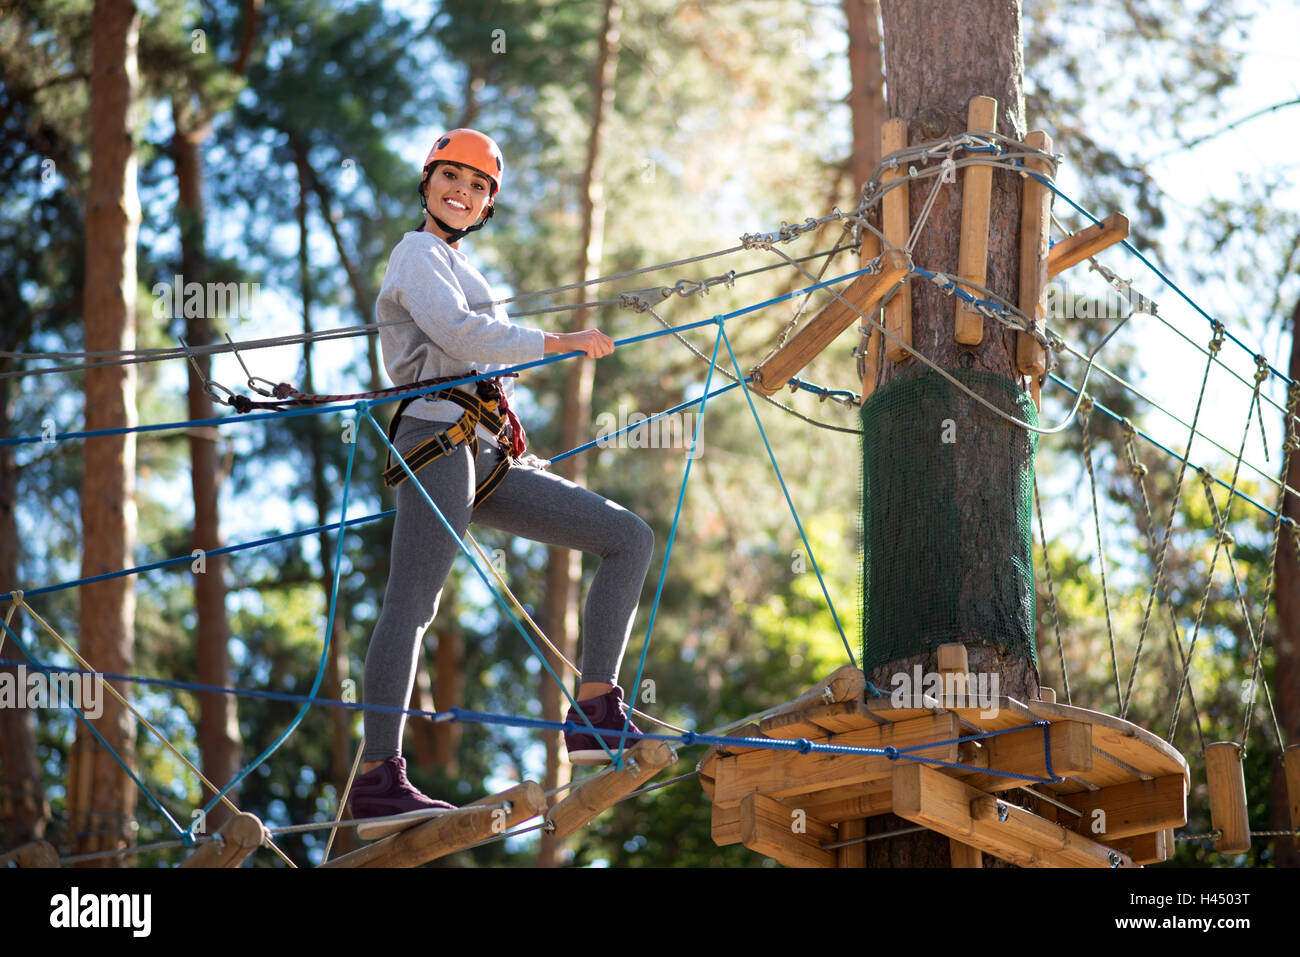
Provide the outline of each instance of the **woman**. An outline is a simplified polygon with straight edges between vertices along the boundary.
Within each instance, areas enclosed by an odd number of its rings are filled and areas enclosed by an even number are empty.
[[[653,549],[653,533],[642,519],[613,502],[543,470],[547,464],[524,454],[524,432],[508,405],[513,383],[507,378],[418,397],[400,405],[389,434],[416,477],[460,537],[471,522],[515,533],[545,544],[579,549],[601,557],[584,609],[578,705],[597,729],[623,730],[626,712],[617,675]],[[502,183],[503,159],[497,144],[480,132],[459,128],[439,137],[424,164],[419,196],[425,215],[419,230],[406,233],[392,253],[376,308],[386,369],[394,383],[466,376],[542,358],[544,354],[580,351],[593,360],[613,353],[613,341],[597,329],[555,335],[513,324],[500,306],[479,305],[494,299],[488,283],[459,249],[460,239],[487,223]],[[435,617],[442,588],[459,547],[398,464],[387,469],[386,480],[398,487],[390,578],[365,663],[364,702],[405,708],[409,702],[423,634]],[[453,804],[427,798],[407,781],[401,747],[404,714],[366,710],[364,763],[352,791],[352,817],[389,819],[358,827],[362,839],[374,839]],[[593,765],[609,760],[594,733],[565,733],[570,762]],[[586,723],[570,708],[565,721]],[[603,743],[616,749],[620,738],[609,735]]]

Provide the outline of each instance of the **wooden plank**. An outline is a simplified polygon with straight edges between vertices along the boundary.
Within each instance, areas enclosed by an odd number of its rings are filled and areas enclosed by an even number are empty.
[[[538,783],[527,781],[498,794],[492,795],[383,839],[323,864],[327,868],[358,867],[415,867],[463,849],[544,812],[546,807],[545,795]]]
[[[617,770],[611,767],[589,777],[569,791],[567,796],[550,809],[546,820],[555,827],[553,833],[558,839],[571,835],[634,789],[656,775],[675,760],[674,752],[667,742],[642,739],[625,752],[625,767]],[[724,757],[723,761],[737,759]]]
[[[770,396],[776,392],[856,321],[862,321],[859,312],[868,313],[877,306],[886,293],[910,272],[910,262],[905,254],[897,250],[887,250],[881,254],[882,269],[881,273],[859,276],[842,294],[856,309],[835,298],[794,334],[784,346],[764,359],[753,371],[753,385],[759,392]]]
[[[953,838],[949,838],[950,848],[951,868],[983,868],[983,854],[979,849],[966,844]]]
[[[984,791],[997,791],[1017,788],[1030,782],[1012,775],[1048,776],[1048,764],[1045,758],[1050,757],[1050,771],[1057,776],[1084,775],[1092,768],[1091,726],[1087,723],[1072,721],[1057,721],[1048,726],[1046,744],[1043,729],[1033,727],[980,740],[983,746],[979,765],[989,767],[989,774],[975,774],[965,778],[967,784]]]
[[[1251,839],[1241,748],[1234,742],[1220,742],[1206,746],[1205,759],[1212,825],[1215,829],[1223,831],[1221,837],[1215,841],[1215,849],[1222,853],[1241,853],[1250,849]]]
[[[1111,849],[1073,833],[1022,808],[1012,806],[933,769],[918,764],[897,768],[893,780],[893,801],[895,814],[1019,866],[1078,866],[1109,867]],[[1131,866],[1132,860],[1116,852],[1119,866]],[[1005,814],[999,814],[999,807],[1005,808]]]
[[[1186,789],[1183,775],[1171,775],[1147,781],[1137,781],[1099,790],[1059,796],[1062,802],[1082,812],[1082,817],[1073,819],[1076,832],[1107,843],[1111,840],[1173,827],[1186,825]],[[1062,815],[1062,819],[1068,823],[1072,815]]]
[[[810,814],[828,823],[837,824],[847,820],[870,817],[891,812],[892,796],[888,780],[877,782],[843,786],[783,798],[784,803],[802,807]]]
[[[836,868],[865,868],[867,860],[867,846],[865,841],[836,848]],[[837,828],[837,841],[843,841],[867,837],[867,822],[864,817],[840,822]]]
[[[966,280],[985,285],[987,280],[987,256],[993,168],[981,163],[963,168],[962,213],[958,261],[958,281]],[[955,336],[958,343],[977,346],[983,339],[983,316],[960,298],[956,303]],[[997,117],[997,101],[992,97],[976,96],[971,99],[968,108],[968,131],[996,131]],[[983,299],[984,294],[977,289],[967,288],[969,292]]]
[[[1048,259],[1048,274],[1050,279],[1070,267],[1127,238],[1129,234],[1129,221],[1122,213],[1112,213],[1099,224],[1094,224],[1058,242],[1051,248]]]
[[[1283,755],[1284,772],[1289,805],[1291,826],[1293,830],[1300,830],[1300,744],[1295,744],[1286,748]]]
[[[891,335],[884,337],[885,356],[892,362],[900,362],[911,356],[901,343],[912,345],[911,285],[908,279],[885,307],[885,326]],[[905,183],[885,193],[881,200],[882,231],[889,246],[902,250],[906,247],[910,231],[910,184]],[[907,146],[908,132],[906,121],[894,117],[883,124],[881,136],[881,155],[885,156]],[[882,176],[882,184],[908,179],[906,169],[885,170]]]
[[[228,819],[217,833],[215,840],[202,844],[178,866],[184,868],[236,868],[265,842],[266,832],[260,819],[251,813],[242,812]]]
[[[835,828],[806,814],[788,807],[762,794],[754,793],[746,796],[739,805],[742,844],[752,850],[774,859],[787,867],[835,867],[837,856],[835,850],[825,850],[820,845],[837,840]]]
[[[869,717],[865,701],[848,701],[811,707],[806,710],[775,715],[764,719],[760,726],[763,736],[782,739],[792,739],[806,737],[810,739],[825,738],[834,733],[842,733],[878,724]]]
[[[723,808],[715,805],[712,807],[711,834],[714,843],[719,846],[723,846],[741,843],[740,807]]]
[[[811,753],[804,755],[794,751],[766,751],[721,758],[716,764],[714,803],[724,806],[735,806],[747,794],[757,792],[775,798],[805,794],[844,785],[888,780],[895,763],[884,755]],[[830,737],[828,744],[875,748],[906,748],[957,738],[959,730],[957,719],[947,712]],[[949,761],[956,760],[957,744],[945,744],[923,749],[918,755]]]
[[[1033,321],[1035,329],[1041,333],[1045,328],[1045,297],[1047,289],[1050,230],[1050,216],[1053,194],[1047,186],[1030,176],[1025,176],[1022,182],[1021,234],[1019,287],[1019,309]],[[1018,332],[1017,337],[1017,369],[1023,374],[1031,377],[1037,385],[1037,377],[1046,372],[1046,353],[1041,343],[1027,332]],[[1047,153],[1052,151],[1052,140],[1043,130],[1033,130],[1026,136],[1026,145]],[[1048,177],[1051,173],[1050,164],[1046,159],[1030,158],[1024,162],[1029,170]]]

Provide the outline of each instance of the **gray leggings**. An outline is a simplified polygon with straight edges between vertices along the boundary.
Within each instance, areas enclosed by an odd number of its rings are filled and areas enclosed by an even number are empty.
[[[414,474],[460,537],[471,521],[549,545],[574,548],[602,558],[589,590],[582,619],[582,681],[615,682],[655,543],[652,530],[642,519],[617,504],[545,470],[521,466],[511,467],[503,481],[479,508],[473,508],[474,488],[496,463],[497,450],[480,441],[480,453],[475,463],[466,444],[430,462]],[[364,702],[404,708],[409,706],[423,635],[435,617],[444,583],[460,549],[409,478],[398,487],[390,573],[382,609],[366,657],[363,684]],[[365,761],[381,761],[400,754],[405,714],[365,710]],[[446,429],[451,423],[423,420],[407,415],[401,420],[394,444],[404,455],[417,444]]]

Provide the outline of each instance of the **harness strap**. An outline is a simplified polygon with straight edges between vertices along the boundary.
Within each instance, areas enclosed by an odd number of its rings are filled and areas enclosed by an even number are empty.
[[[509,418],[498,413],[500,388],[496,380],[481,380],[479,384],[486,397],[472,395],[454,387],[429,394],[427,398],[451,400],[465,411],[452,426],[414,447],[405,458],[412,473],[438,458],[451,453],[461,444],[468,444],[472,458],[477,458],[479,447],[477,426],[481,425],[497,438],[499,459],[488,476],[476,486],[474,507],[480,506],[503,481],[511,465],[512,430]],[[387,454],[383,479],[387,486],[396,487],[409,477],[400,463],[392,463],[391,449]],[[389,424],[388,433],[389,442],[394,443],[402,415],[410,403],[421,396],[415,396],[402,400]]]

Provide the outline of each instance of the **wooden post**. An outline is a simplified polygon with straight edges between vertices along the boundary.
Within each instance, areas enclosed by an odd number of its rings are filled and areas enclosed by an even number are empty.
[[[229,819],[218,832],[215,840],[200,845],[196,851],[178,865],[183,868],[236,868],[265,842],[266,832],[260,819],[251,813],[243,812]]]
[[[1039,686],[1039,700],[1048,703],[1056,703],[1056,692],[1051,688],[1043,686]]]
[[[675,754],[667,742],[641,739],[624,754],[625,766],[621,769],[608,768],[585,779],[570,790],[568,795],[548,811],[547,820],[557,838],[563,838],[571,835],[645,781],[656,775],[675,760]]]
[[[859,842],[836,849],[837,858],[836,865],[839,868],[865,868],[867,859],[867,851],[866,842]],[[843,821],[839,824],[837,840],[841,841],[856,838],[864,838],[867,834],[867,823],[865,817]]]
[[[542,813],[546,805],[544,792],[536,782],[526,781],[498,794],[491,795],[325,863],[322,867],[415,867],[463,849]]]
[[[953,838],[949,838],[951,864],[952,868],[983,868],[982,860],[983,854],[979,849],[963,843]]]
[[[0,855],[0,866],[4,866],[11,862],[16,863],[19,868],[60,868],[60,863],[57,851],[51,843],[42,840],[26,843]]]
[[[1300,744],[1295,744],[1285,749],[1283,756],[1284,771],[1290,811],[1291,828],[1300,832]]]
[[[1235,742],[1220,742],[1206,746],[1205,754],[1206,770],[1213,827],[1223,833],[1215,843],[1215,849],[1223,853],[1239,853],[1249,850],[1251,841],[1241,750]]]
[[[1045,327],[1045,297],[1048,278],[1048,262],[1050,231],[1050,216],[1053,194],[1047,186],[1030,176],[1024,176],[1022,187],[1021,244],[1020,253],[1020,310],[1032,320],[1037,331],[1042,332]],[[1031,392],[1036,407],[1040,407],[1040,377],[1046,370],[1046,355],[1044,347],[1028,332],[1017,333],[1017,368],[1023,374],[1029,376]],[[1052,151],[1052,139],[1042,130],[1033,130],[1026,136],[1027,145],[1047,153]],[[1024,162],[1028,170],[1050,177],[1050,164],[1044,159],[1031,158]]]
[[[958,265],[958,280],[968,280],[984,286],[987,279],[987,254],[993,166],[980,163],[963,168],[962,213]],[[979,345],[983,338],[983,316],[962,299],[956,303],[955,337],[957,342],[967,345]],[[997,100],[986,96],[976,96],[971,99],[968,109],[968,131],[996,131]],[[967,289],[979,298],[985,294],[977,290]]]
[[[882,231],[888,244],[900,250],[906,247],[910,229],[910,185],[906,169],[887,171],[882,175],[882,183],[886,184],[902,179],[905,183],[885,193],[882,199]],[[893,338],[886,338],[885,355],[891,362],[901,362],[911,355],[899,342],[912,345],[911,280],[907,280],[885,307],[885,326]],[[901,118],[892,118],[882,126],[882,156],[906,148],[908,140],[907,123]]]

